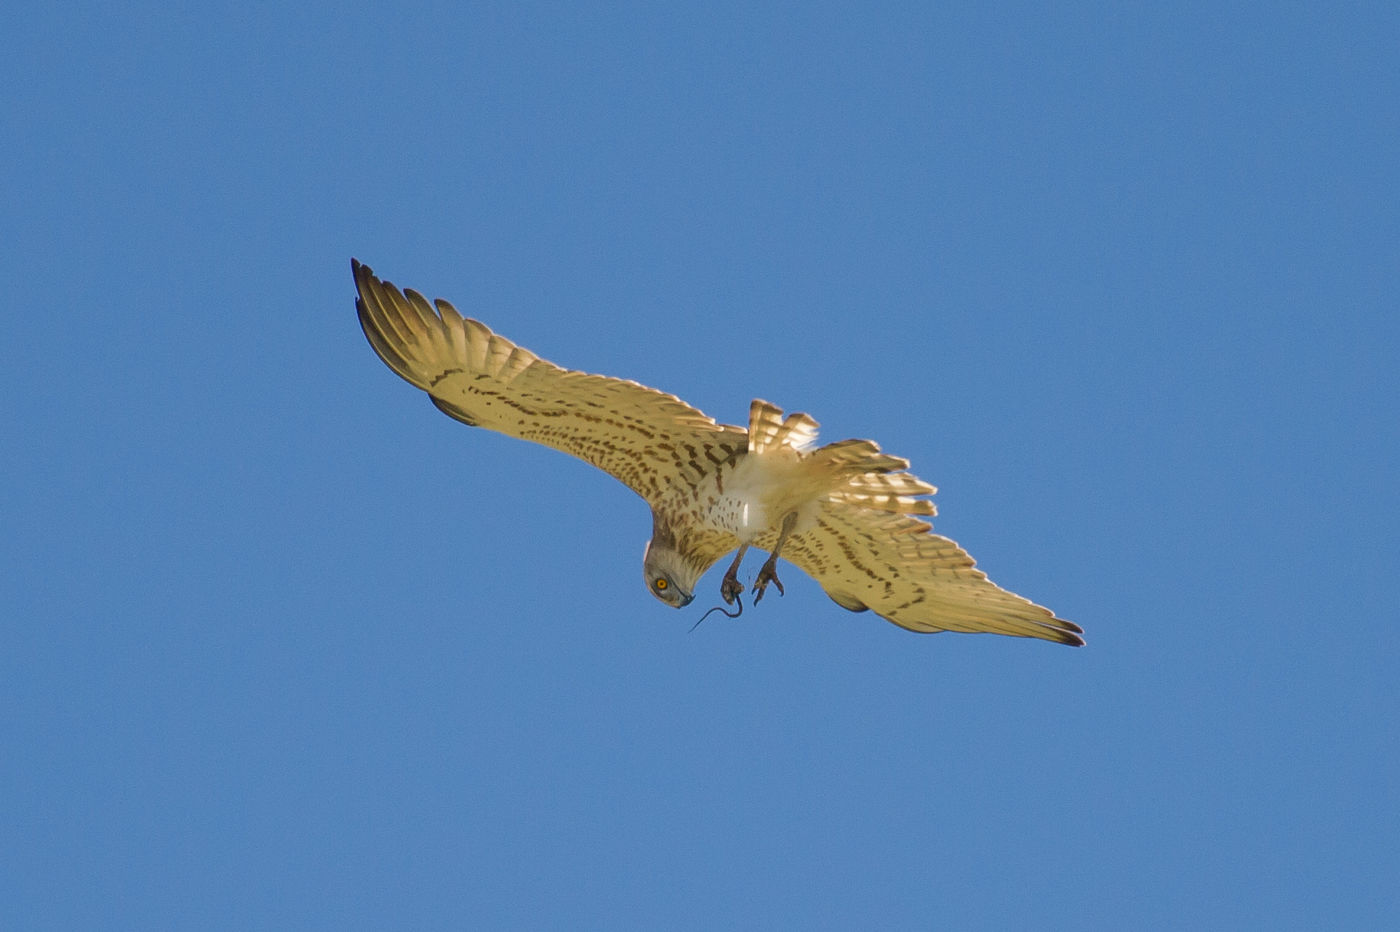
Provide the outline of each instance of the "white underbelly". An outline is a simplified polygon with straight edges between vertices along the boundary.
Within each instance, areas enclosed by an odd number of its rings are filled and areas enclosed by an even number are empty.
[[[794,456],[750,455],[741,460],[733,472],[723,479],[712,514],[713,522],[733,534],[743,543],[750,543],[764,534],[777,531],[788,513],[796,511],[799,519],[794,534],[814,526],[819,505],[811,490],[804,488],[802,466]]]
[[[744,496],[732,494],[724,494],[719,497],[713,515],[714,522],[737,537],[742,541],[749,542],[773,526],[761,501]]]

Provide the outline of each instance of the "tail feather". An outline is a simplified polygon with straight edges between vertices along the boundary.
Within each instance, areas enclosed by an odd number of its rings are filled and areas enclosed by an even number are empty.
[[[937,492],[935,487],[905,471],[909,465],[907,460],[881,452],[877,444],[868,440],[846,440],[824,446],[813,453],[813,459],[837,478],[838,485],[827,495],[829,501],[848,504],[890,513],[931,516],[937,514],[934,504],[923,497]]]
[[[852,489],[869,492],[880,492],[914,496],[935,494],[936,490],[934,486],[906,472],[892,472],[888,473],[866,472],[852,478],[849,484]]]
[[[875,494],[845,491],[840,491],[828,494],[828,501],[839,504],[844,504],[896,514],[934,516],[937,512],[934,503],[929,500],[890,494]]]
[[[882,453],[874,441],[853,439],[827,444],[813,454],[823,466],[844,473],[848,473],[853,477],[869,473],[889,473],[908,468],[909,462],[903,458]]]
[[[870,440],[852,439],[828,444],[810,452],[802,459],[812,467],[808,474],[813,477],[812,493],[824,496],[827,501],[898,515],[934,516],[936,512],[934,504],[925,497],[937,491],[934,486],[908,473],[909,462],[905,459],[882,452],[877,444]],[[796,451],[806,451],[816,440],[818,423],[806,414],[794,413],[785,417],[782,408],[757,398],[751,403],[748,434],[748,452],[752,454],[787,448]]]
[[[787,447],[799,451],[807,449],[814,443],[817,437],[818,423],[805,413],[794,413],[784,418],[782,409],[761,399],[755,399],[751,404],[749,424],[748,453],[762,453],[776,448]]]

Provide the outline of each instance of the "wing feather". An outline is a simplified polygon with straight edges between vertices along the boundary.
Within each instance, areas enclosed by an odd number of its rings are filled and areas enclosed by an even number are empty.
[[[964,550],[951,540],[931,533],[929,524],[910,517],[838,502],[825,504],[813,528],[789,539],[782,555],[815,579],[835,602],[855,612],[868,608],[891,622],[914,631],[984,632],[1045,639],[1075,646],[1083,645],[1082,628],[991,582]]]
[[[500,336],[479,322],[462,316],[449,302],[440,299],[431,304],[421,295],[377,279],[370,268],[351,260],[358,292],[357,311],[366,337],[378,356],[398,375],[428,393],[436,406],[457,420],[559,449],[605,470],[652,503],[674,481],[697,482],[717,462],[734,456],[746,449],[748,435],[743,428],[719,423],[675,397],[631,381],[563,369]]]

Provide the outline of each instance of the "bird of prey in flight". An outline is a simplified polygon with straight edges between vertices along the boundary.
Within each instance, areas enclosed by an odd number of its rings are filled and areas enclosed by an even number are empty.
[[[374,351],[397,374],[426,393],[440,410],[461,422],[550,446],[575,456],[611,474],[646,500],[653,512],[653,529],[643,562],[645,588],[661,601],[677,609],[691,603],[698,579],[725,554],[737,551],[721,582],[720,597],[732,606],[744,591],[737,572],[750,547],[768,551],[751,590],[756,604],[770,584],[782,592],[776,564],[780,555],[810,575],[839,606],[854,612],[872,611],[895,624],[917,632],[986,632],[1083,645],[1082,628],[992,583],[956,543],[931,532],[933,486],[908,473],[908,460],[885,454],[870,440],[847,440],[817,446],[817,423],[804,413],[788,414],[761,399],[751,403],[747,428],[721,424],[673,396],[631,381],[560,368],[464,316],[444,299],[430,303],[420,294],[378,279],[369,268],[352,259],[360,324]]]

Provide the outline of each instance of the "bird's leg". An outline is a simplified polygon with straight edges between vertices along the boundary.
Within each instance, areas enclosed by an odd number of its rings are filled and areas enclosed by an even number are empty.
[[[778,539],[768,558],[762,566],[757,578],[753,589],[755,606],[761,599],[769,582],[775,585],[780,595],[784,595],[784,589],[776,574],[776,562],[784,544],[796,522],[797,512],[789,512],[783,519],[780,529]]]
[[[736,597],[742,593],[744,588],[737,578],[737,574],[742,560],[748,548],[749,544],[743,544],[739,548],[733,561],[722,580],[721,589],[721,596],[727,604],[734,604]]]

